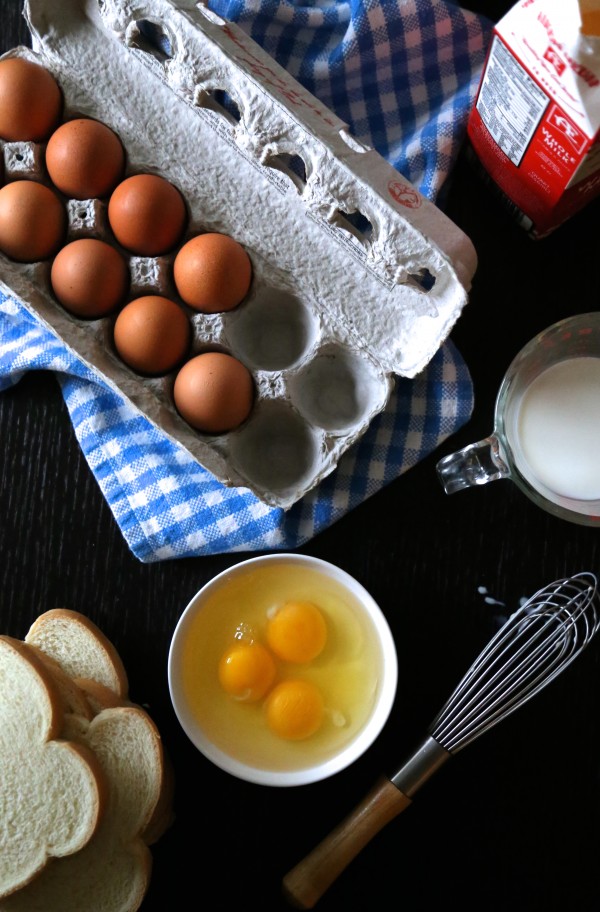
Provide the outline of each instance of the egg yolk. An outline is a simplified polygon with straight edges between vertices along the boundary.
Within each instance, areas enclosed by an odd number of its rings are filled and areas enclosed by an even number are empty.
[[[303,663],[311,661],[321,653],[327,641],[327,628],[325,620],[319,608],[311,602],[298,601],[284,603],[269,621],[266,633],[268,644],[274,653],[282,660],[294,663]]]
[[[275,678],[276,670],[274,660],[268,651],[258,643],[238,643],[225,652],[219,663],[218,670],[218,675],[221,686],[226,692],[240,701],[255,702],[261,699],[270,688]]]
[[[289,740],[303,740],[314,734],[321,726],[324,714],[324,707],[323,698],[318,688],[310,682],[301,680],[286,680],[278,684],[270,693],[266,702],[266,711],[267,723],[272,732],[282,738]]]

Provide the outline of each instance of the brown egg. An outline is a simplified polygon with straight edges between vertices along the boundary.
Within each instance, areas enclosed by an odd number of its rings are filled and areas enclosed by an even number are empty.
[[[106,242],[96,239],[78,239],[68,244],[60,250],[53,262],[51,270],[51,285],[55,295],[65,309],[79,317],[90,319],[105,316],[117,308],[123,301],[127,293],[129,285],[129,272],[127,263],[120,253]]]
[[[173,393],[176,408],[187,423],[196,429],[208,433],[223,433],[235,429],[245,421],[252,409],[254,398],[254,385],[250,372],[240,361],[228,354],[217,352],[208,352],[196,356],[185,363],[176,376]]]
[[[114,327],[114,341],[116,349],[122,360],[137,372],[155,376],[168,373],[180,363],[188,352],[191,340],[191,325],[187,315],[177,303],[163,296],[151,295],[138,298],[128,303],[118,315]]]
[[[99,121],[87,118],[79,118],[65,122],[51,135],[46,148],[46,167],[51,180],[60,191],[71,198],[82,200],[108,196],[122,178],[125,164],[125,152],[120,139],[109,127]]]
[[[24,262],[35,262],[49,258],[56,252],[63,240],[66,230],[67,220],[65,207],[54,191],[39,183],[28,180],[10,182],[0,189],[0,250],[13,260]]]
[[[174,263],[174,280],[179,294],[188,305],[201,312],[210,313],[230,311],[240,303],[248,292],[252,276],[252,268],[250,259],[244,248],[235,240],[228,235],[217,233],[206,233],[192,238],[178,251]]]
[[[140,174],[129,177],[117,185],[110,198],[108,206],[108,217],[111,228],[118,242],[128,250],[141,256],[156,256],[166,253],[175,247],[181,237],[185,227],[187,216],[185,202],[180,192],[169,182],[160,176],[151,174]]]
[[[60,119],[62,108],[62,93],[54,77],[42,66],[24,58],[12,57],[0,61],[0,137],[8,141],[29,141],[40,142],[46,139]]]

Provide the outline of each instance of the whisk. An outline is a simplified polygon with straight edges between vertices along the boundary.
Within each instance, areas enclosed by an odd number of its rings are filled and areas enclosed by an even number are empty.
[[[447,760],[529,700],[567,667],[589,643],[600,625],[597,578],[593,573],[584,572],[558,580],[539,590],[514,613],[493,637],[463,678],[429,727],[427,736],[393,776],[382,776],[352,812],[311,852],[283,878],[283,889],[287,900],[297,908],[310,909],[361,850],[383,827],[409,806],[415,793]]]

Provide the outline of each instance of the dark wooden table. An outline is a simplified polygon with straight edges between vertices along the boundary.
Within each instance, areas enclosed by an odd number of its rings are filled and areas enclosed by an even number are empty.
[[[222,773],[194,749],[177,723],[169,699],[166,668],[170,637],[189,598],[213,575],[251,555],[233,554],[143,565],[130,552],[79,449],[56,381],[50,373],[30,373],[0,399],[0,632],[22,637],[39,612],[62,605],[89,615],[116,644],[128,669],[131,698],[149,707],[173,761],[176,778],[176,822],[154,848],[154,871],[143,911],[206,906],[221,909],[255,907],[264,911],[288,908],[281,896],[281,878],[354,806],[382,772],[393,774],[495,629],[498,616],[518,608],[520,599],[562,575],[599,568],[599,532],[548,516],[505,481],[447,497],[436,478],[435,464],[442,455],[489,434],[497,388],[510,359],[534,333],[560,318],[600,307],[600,272],[598,268],[599,204],[595,203],[545,240],[533,242],[512,222],[462,157],[456,166],[446,210],[477,246],[479,265],[468,305],[451,335],[472,371],[476,403],[472,418],[445,446],[300,549],[342,566],[361,581],[381,605],[396,636],[400,679],[392,717],[374,746],[350,768],[321,784],[278,790],[246,783]],[[522,709],[459,754],[416,795],[413,806],[380,833],[322,898],[319,909],[357,912],[397,908],[415,911],[449,906],[475,912],[585,912],[599,907],[598,836],[600,829],[600,720],[599,639],[556,681]],[[17,0],[0,0],[0,51],[29,41]],[[469,4],[497,18],[510,3]]]

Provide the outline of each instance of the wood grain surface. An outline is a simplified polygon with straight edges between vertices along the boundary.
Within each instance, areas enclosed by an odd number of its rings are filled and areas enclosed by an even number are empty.
[[[445,209],[475,243],[479,264],[468,304],[452,335],[471,371],[476,396],[472,419],[440,449],[299,550],[335,563],[355,576],[382,606],[396,639],[399,661],[398,691],[391,718],[373,747],[351,767],[320,784],[278,790],[247,783],[222,772],[195,750],[179,726],[169,700],[166,659],[173,629],[192,595],[216,573],[251,555],[239,553],[143,565],[131,554],[80,451],[55,377],[49,372],[29,373],[12,389],[0,394],[0,632],[22,637],[39,612],[62,606],[81,611],[93,619],[119,649],[129,674],[131,697],[149,708],[173,762],[176,785],[176,822],[153,848],[154,876],[142,912],[189,908],[286,910],[281,880],[347,814],[382,774],[394,773],[501,620],[542,585],[568,573],[600,569],[600,532],[548,516],[505,480],[447,497],[436,478],[435,464],[441,456],[490,434],[496,390],[513,355],[537,332],[561,317],[600,308],[599,203],[593,204],[544,241],[532,241],[509,218],[463,156],[455,168]],[[394,908],[416,912],[452,906],[468,912],[590,912],[599,906],[598,837],[600,830],[600,638],[569,670],[521,710],[459,754],[425,786],[405,812],[379,833],[321,898],[321,912],[375,912]],[[17,0],[0,0],[0,52],[28,41]],[[511,4],[469,3],[469,7],[498,16]]]

